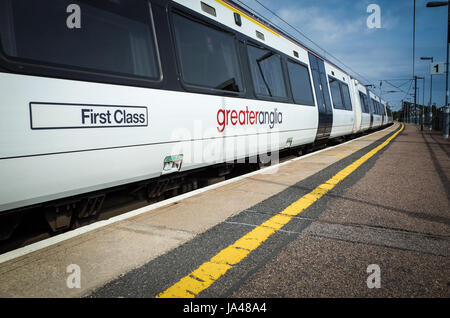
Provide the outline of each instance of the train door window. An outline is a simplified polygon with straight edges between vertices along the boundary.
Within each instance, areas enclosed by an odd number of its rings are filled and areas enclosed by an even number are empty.
[[[369,102],[370,102],[367,96],[368,95],[365,95],[366,94],[360,93],[363,94],[363,96],[364,100],[366,113],[370,114],[371,110],[370,112],[370,106]]]
[[[372,98],[371,97],[372,105],[373,111],[372,109],[373,114],[377,114],[377,110],[376,101]]]
[[[78,70],[83,72],[107,74],[130,77],[141,77],[155,79],[160,79],[160,71],[151,17],[151,10],[148,2],[139,0],[42,0],[38,1],[20,0],[0,0],[0,39],[3,52],[11,62],[25,62],[29,64],[66,70]]]
[[[252,77],[256,95],[281,99],[287,99],[287,92],[282,69],[281,58],[279,55],[269,50],[251,45],[247,45]]]
[[[352,109],[351,96],[350,98],[349,88],[347,84],[341,82],[340,84],[343,97],[344,105],[345,109],[351,111]]]
[[[361,105],[361,109],[363,113],[369,113],[369,108],[367,102],[367,96],[361,92],[359,92],[360,99]]]
[[[333,103],[334,108],[337,109],[345,109],[341,92],[341,87],[340,89],[339,81],[332,77],[329,77],[329,81]]]
[[[243,92],[235,38],[233,34],[220,30],[177,13],[173,13],[173,20],[176,42],[177,51],[181,69],[182,79],[186,84],[220,91],[235,92]]]
[[[305,105],[315,106],[312,90],[309,72],[307,66],[302,65],[298,63],[288,60],[287,64],[292,93],[293,94],[294,102],[298,104]]]

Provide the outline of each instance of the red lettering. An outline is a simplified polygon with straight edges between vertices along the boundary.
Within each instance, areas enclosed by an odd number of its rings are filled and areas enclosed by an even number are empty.
[[[232,125],[236,125],[237,121],[237,116],[238,118],[236,110],[233,110],[231,113],[231,121]]]
[[[254,111],[250,111],[250,114],[249,119],[250,125],[252,125],[256,122],[255,119],[255,113]]]
[[[217,113],[217,122],[219,126],[217,128],[219,132],[223,132],[225,127],[225,111],[223,109],[219,109],[219,111]],[[220,116],[221,114],[221,120],[220,118],[219,114]]]
[[[244,111],[240,111],[239,114],[239,124],[241,125],[245,125],[245,113]],[[243,117],[243,120],[241,120],[242,118]],[[242,114],[243,116],[241,116]]]

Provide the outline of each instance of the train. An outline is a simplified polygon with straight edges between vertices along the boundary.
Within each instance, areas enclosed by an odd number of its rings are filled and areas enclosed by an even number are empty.
[[[38,0],[0,0],[0,239],[9,238],[25,213],[41,211],[52,231],[57,232],[71,227],[75,220],[96,216],[107,194],[116,189],[124,187],[143,194],[149,200],[197,188],[208,171],[214,170],[218,177],[229,175],[238,163],[270,164],[276,161],[277,153],[285,151],[304,151],[340,138],[351,137],[393,124],[392,114],[386,101],[353,76],[272,24],[231,0]]]

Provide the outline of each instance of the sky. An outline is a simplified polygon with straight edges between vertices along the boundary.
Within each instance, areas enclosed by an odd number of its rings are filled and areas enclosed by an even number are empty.
[[[250,7],[260,15],[273,24],[284,29],[297,38],[308,47],[327,57],[331,54],[340,61],[335,63],[345,69],[351,68],[361,83],[376,85],[375,91],[380,95],[380,81],[382,81],[381,90],[382,98],[389,102],[393,110],[398,110],[401,106],[401,99],[413,101],[413,96],[408,95],[414,93],[413,74],[413,0],[276,0],[234,0],[239,4]],[[420,57],[433,57],[435,62],[446,62],[447,24],[447,6],[432,8],[425,8],[428,1],[416,0],[415,48],[415,75],[426,78],[418,81],[418,102],[428,105],[430,98],[430,61],[421,60]],[[445,102],[445,75],[433,75],[432,101],[440,108]],[[373,13],[366,10],[370,4],[377,4],[380,9],[380,28],[368,28],[367,19]],[[265,6],[303,34],[300,34],[262,6]],[[311,43],[304,35],[316,43]]]

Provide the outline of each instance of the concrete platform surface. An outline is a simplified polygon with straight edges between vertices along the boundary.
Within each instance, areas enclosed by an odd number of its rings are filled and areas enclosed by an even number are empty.
[[[406,129],[379,157],[369,169],[363,168],[330,194],[328,199],[320,202],[316,208],[322,210],[314,219],[310,226],[289,243],[276,257],[268,262],[249,278],[233,293],[232,297],[450,297],[450,291],[450,160],[449,156],[450,144],[436,132],[422,131],[415,125],[407,125]],[[367,288],[368,274],[367,269],[372,263],[380,267],[380,288]]]
[[[437,134],[418,130],[417,126],[409,125],[384,148],[380,148],[392,135],[397,126],[371,137],[381,138],[368,143],[363,139],[323,152],[317,160],[312,156],[284,166],[290,170],[280,169],[275,176],[250,177],[268,186],[287,186],[284,190],[246,208],[180,246],[96,290],[88,297],[148,297],[178,295],[185,297],[283,297],[287,298],[308,297],[450,297],[450,202],[448,193],[450,165],[448,154],[449,143]],[[333,188],[254,248],[249,238],[254,230],[268,231],[277,226],[272,220],[324,182],[348,169],[362,158],[377,149],[379,150]],[[343,156],[328,164],[324,163],[333,156]],[[317,168],[316,172],[306,173],[302,169]],[[294,175],[301,170],[298,180]],[[245,237],[247,241],[238,243]]]
[[[310,297],[450,297],[450,143],[434,132],[420,131],[417,126],[407,125],[403,131],[397,123],[386,130],[300,158],[290,161],[264,173],[254,173],[188,197],[172,200],[158,208],[149,207],[147,212],[118,221],[7,261],[0,263],[0,297],[154,297],[188,279],[184,295],[200,297],[283,297],[287,298]],[[274,231],[263,225],[271,221],[294,204],[348,169],[369,153],[373,154],[333,187]],[[248,241],[230,255],[229,248],[257,229],[274,232],[248,251],[245,247],[256,243]],[[69,288],[74,263],[80,270],[81,288]],[[224,263],[210,263],[212,259],[227,253],[231,257]],[[374,280],[374,265],[379,272]],[[205,264],[213,270],[204,272]],[[244,251],[245,257],[236,256]]]

